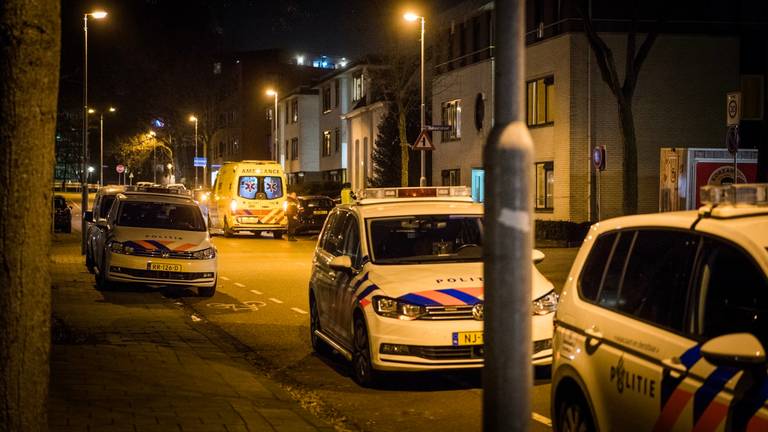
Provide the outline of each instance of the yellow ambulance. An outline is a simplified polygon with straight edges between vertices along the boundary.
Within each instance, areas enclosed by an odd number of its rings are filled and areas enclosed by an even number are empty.
[[[222,229],[225,236],[231,236],[239,232],[251,232],[258,235],[263,231],[272,232],[275,239],[280,239],[287,230],[286,203],[286,177],[280,164],[274,161],[247,160],[239,162],[225,162],[220,169],[214,184],[209,205],[209,229]]]

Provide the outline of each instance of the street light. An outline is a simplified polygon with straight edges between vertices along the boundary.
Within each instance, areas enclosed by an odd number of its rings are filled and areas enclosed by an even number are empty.
[[[278,151],[279,143],[277,134],[278,126],[277,112],[278,108],[278,92],[273,89],[268,89],[265,93],[269,96],[274,96],[274,104],[273,121],[274,125],[273,132],[273,154],[278,157]],[[274,158],[277,159],[277,157]]]
[[[420,117],[421,131],[425,131],[425,95],[424,72],[424,54],[425,22],[425,18],[412,12],[404,13],[404,18],[406,21],[413,22],[420,20],[421,29],[420,38]],[[425,162],[425,150],[420,150],[420,186],[422,187],[426,186],[426,182],[425,171],[426,167]]]
[[[156,168],[157,164],[156,153],[156,147],[157,141],[155,138],[153,141],[153,169],[152,167],[153,173],[153,183],[156,184]],[[152,130],[150,130],[147,134],[150,138],[154,138],[156,137],[156,133]]]
[[[100,187],[104,186],[103,175],[103,157],[104,153],[103,144],[103,131],[104,123],[103,116],[104,112],[102,111],[100,114],[100,169],[99,185]],[[117,111],[117,109],[113,107],[109,107],[107,110],[108,112],[113,113]],[[89,108],[88,111],[89,114],[97,113],[95,109]]]
[[[84,75],[83,86],[83,132],[82,130],[83,139],[81,168],[81,207],[83,216],[88,207],[88,194],[86,167],[87,161],[88,133],[88,102],[87,98],[88,76],[87,72],[88,44],[88,20],[89,16],[95,19],[102,19],[107,16],[107,12],[99,10],[84,14],[84,66],[83,71]],[[81,254],[85,254],[86,230],[86,222],[84,216],[81,219]]]
[[[199,188],[198,187],[198,168],[196,162],[198,155],[198,118],[194,115],[189,116],[189,121],[194,122],[195,126],[195,132],[194,143],[195,141],[194,164],[193,162],[195,173],[195,189]],[[207,166],[207,159],[206,164]],[[205,171],[204,174],[205,177]]]

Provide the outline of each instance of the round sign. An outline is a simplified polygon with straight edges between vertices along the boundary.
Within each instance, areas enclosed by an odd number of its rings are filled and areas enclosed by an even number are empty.
[[[603,146],[598,146],[593,148],[592,159],[594,165],[597,170],[603,170],[605,167],[605,151]]]
[[[727,149],[731,154],[735,154],[738,150],[740,145],[740,136],[738,128],[734,126],[729,128],[728,129],[726,140]]]
[[[736,117],[738,113],[738,106],[736,101],[734,100],[730,100],[728,104],[728,114],[730,118],[736,118]]]
[[[125,166],[121,164],[118,164],[116,167],[116,169],[117,173],[121,174],[125,172]]]

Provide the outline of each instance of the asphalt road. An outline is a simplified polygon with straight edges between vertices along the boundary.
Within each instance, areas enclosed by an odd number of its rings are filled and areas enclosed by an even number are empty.
[[[315,237],[304,236],[296,242],[272,239],[268,234],[261,237],[244,235],[233,238],[215,237],[215,243],[219,252],[219,283],[216,295],[212,299],[183,295],[179,297],[194,315],[221,330],[223,337],[233,337],[257,355],[264,370],[274,378],[280,380],[307,407],[333,420],[343,428],[382,431],[438,430],[461,431],[481,430],[482,377],[480,372],[405,374],[390,375],[382,387],[374,390],[358,387],[349,375],[347,363],[340,356],[332,355],[324,357],[313,354],[310,347],[307,287],[311,269],[311,258],[315,243]],[[549,430],[549,370],[539,370],[532,394],[533,412],[532,430]],[[551,257],[549,270],[540,263],[540,268],[558,287],[565,278],[576,250],[544,250]]]

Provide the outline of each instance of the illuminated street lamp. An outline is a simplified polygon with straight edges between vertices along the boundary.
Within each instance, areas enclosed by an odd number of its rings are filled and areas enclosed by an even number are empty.
[[[194,115],[190,115],[189,120],[190,122],[194,122],[195,126],[195,135],[194,140],[195,144],[194,161],[196,162],[198,155],[198,118]],[[197,163],[193,163],[195,172],[195,187],[197,190],[198,184],[198,168],[196,164]],[[204,170],[204,177],[206,174]],[[207,166],[207,159],[206,164]]]
[[[420,20],[421,29],[420,36],[420,117],[421,131],[425,131],[425,96],[424,73],[424,58],[425,18],[412,12],[404,13],[404,18],[406,21],[413,22]],[[426,167],[425,162],[425,152],[422,148],[420,152],[420,186],[422,187],[426,186],[426,182],[425,171]]]
[[[83,132],[82,160],[81,163],[82,170],[81,179],[81,207],[83,214],[88,208],[88,194],[86,169],[87,159],[88,135],[87,131],[88,125],[88,102],[87,98],[88,76],[87,72],[88,44],[88,18],[98,19],[102,19],[107,16],[107,12],[99,10],[84,14],[84,66],[83,71],[84,75],[83,86]],[[85,255],[86,229],[86,222],[84,216],[81,220],[81,254]]]
[[[277,160],[277,158],[279,151],[279,143],[277,134],[278,126],[277,112],[278,110],[278,92],[273,89],[268,89],[265,93],[269,96],[274,96],[274,103],[273,122],[274,126],[273,131],[273,154]],[[281,161],[282,164],[282,158]]]

